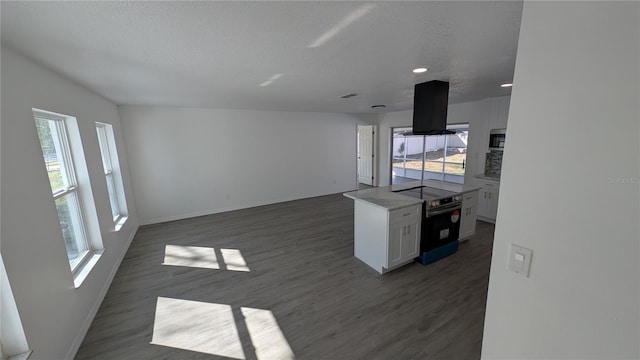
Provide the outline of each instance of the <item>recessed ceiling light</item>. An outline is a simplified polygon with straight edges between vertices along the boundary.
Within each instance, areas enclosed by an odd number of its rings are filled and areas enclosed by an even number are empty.
[[[427,68],[415,68],[414,70],[413,68],[413,73],[419,74],[417,73],[423,73],[427,71]]]
[[[513,84],[511,83],[507,83],[499,85],[504,88],[508,87],[512,87]]]

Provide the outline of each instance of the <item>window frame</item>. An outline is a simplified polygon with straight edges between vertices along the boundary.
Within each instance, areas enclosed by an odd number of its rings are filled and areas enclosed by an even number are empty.
[[[113,168],[106,130],[106,124],[102,123],[96,122],[96,130],[103,167],[111,211],[114,224],[116,224],[123,217],[121,210],[120,203],[117,192],[115,188],[115,182],[113,172]],[[111,188],[109,185],[111,182]]]
[[[111,209],[112,218],[116,231],[119,230],[128,217],[126,202],[123,197],[121,176],[119,171],[119,167],[117,161],[117,149],[115,149],[115,142],[112,125],[107,123],[95,122],[96,130],[105,179],[109,201]]]
[[[65,249],[69,262],[71,273],[75,276],[82,269],[94,252],[89,236],[86,220],[75,168],[73,158],[70,141],[66,124],[66,117],[34,109],[33,112],[35,122],[42,121],[53,122],[54,126],[49,123],[50,129],[55,127],[55,133],[50,133],[56,149],[56,155],[63,180],[63,188],[56,191],[51,189],[54,203],[57,201],[66,197],[70,212],[77,222],[73,236],[73,240],[78,248],[82,249],[78,258],[72,261],[69,256],[69,252],[65,243]],[[62,232],[62,223],[59,213],[57,214]],[[42,149],[42,140],[38,134],[39,141]],[[73,207],[78,211],[72,211]]]

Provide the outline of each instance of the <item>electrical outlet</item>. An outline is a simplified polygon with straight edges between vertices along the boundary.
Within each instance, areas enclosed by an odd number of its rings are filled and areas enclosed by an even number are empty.
[[[508,264],[508,269],[518,274],[528,278],[530,273],[531,260],[532,256],[532,250],[513,244],[511,244],[509,259]]]

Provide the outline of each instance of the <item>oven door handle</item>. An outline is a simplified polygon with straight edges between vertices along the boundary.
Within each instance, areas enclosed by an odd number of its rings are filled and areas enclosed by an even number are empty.
[[[446,207],[442,208],[437,208],[437,210],[433,211],[427,211],[427,217],[429,217],[443,214],[457,209],[461,209],[462,205],[463,204],[457,203],[459,204],[450,205]]]

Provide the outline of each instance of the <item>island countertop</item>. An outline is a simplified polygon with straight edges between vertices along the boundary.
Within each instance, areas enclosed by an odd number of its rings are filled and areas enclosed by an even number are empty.
[[[354,200],[360,200],[385,209],[389,210],[389,211],[406,207],[423,203],[425,201],[417,198],[399,194],[391,191],[389,187],[375,187],[368,189],[344,193],[343,195]]]
[[[387,209],[389,211],[423,203],[424,200],[409,196],[403,195],[394,191],[404,190],[421,186],[420,180],[383,187],[377,187],[344,193],[343,195],[354,200],[358,200],[365,201],[373,205]],[[460,184],[429,180],[425,180],[421,185],[462,194],[478,190],[480,189],[475,186],[467,186]]]

